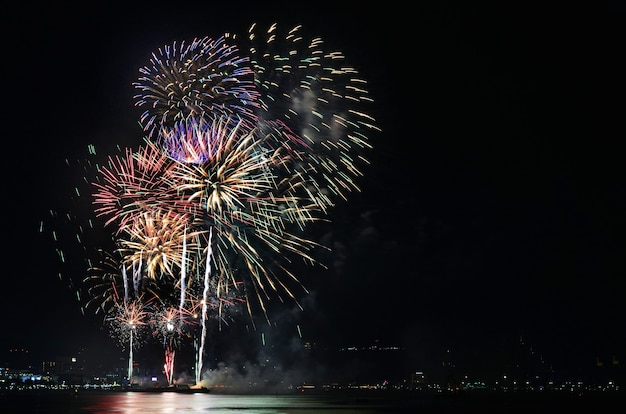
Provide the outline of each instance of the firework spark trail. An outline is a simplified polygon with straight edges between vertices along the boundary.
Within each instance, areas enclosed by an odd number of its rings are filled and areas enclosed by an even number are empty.
[[[165,353],[164,371],[168,385],[172,385],[173,383],[174,364],[175,356],[175,350],[174,346],[171,340],[166,348]]]
[[[123,282],[124,292],[124,299],[125,301],[128,300],[129,296],[128,285],[128,279],[127,274],[126,267],[122,267]]]
[[[203,365],[203,359],[205,344],[207,333],[207,328],[206,323],[207,319],[208,301],[210,282],[209,278],[211,274],[211,266],[212,250],[211,246],[212,238],[212,231],[210,231],[206,258],[206,268],[204,278],[204,286],[202,300],[202,315],[201,319],[202,327],[202,331],[200,340],[201,342],[198,352],[197,361],[196,384],[200,384]]]
[[[129,384],[130,386],[132,383],[132,379],[134,360],[133,350],[134,346],[133,337],[133,330],[130,331],[129,350],[128,369],[127,376]]]
[[[181,261],[180,269],[181,267],[180,288],[180,293],[179,312],[182,321],[182,316],[184,309],[185,298],[186,290],[186,273],[187,267],[186,263],[187,249],[187,242],[186,238],[187,232],[187,228],[185,227],[183,239],[183,245]]]

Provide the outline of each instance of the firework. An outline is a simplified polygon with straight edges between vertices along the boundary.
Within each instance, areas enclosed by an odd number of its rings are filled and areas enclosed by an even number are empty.
[[[369,135],[379,131],[374,118],[367,114],[373,101],[367,89],[367,83],[341,52],[325,50],[321,38],[307,39],[299,25],[284,32],[274,23],[262,32],[253,24],[246,37],[228,34],[216,40],[208,38],[194,39],[188,46],[184,43],[165,46],[153,55],[149,65],[140,70],[142,75],[134,85],[141,93],[136,95],[137,105],[146,108],[141,120],[151,140],[162,144],[169,154],[179,161],[197,162],[193,140],[198,119],[218,115],[241,119],[248,128],[271,129],[277,140],[291,144],[299,155],[290,166],[291,171],[306,182],[307,194],[324,210],[339,200],[345,200],[349,192],[360,190],[357,181],[362,175],[361,168],[367,164],[366,154],[371,148]]]
[[[136,106],[147,108],[141,116],[141,121],[150,139],[160,142],[159,134],[163,125],[170,126],[185,119],[189,116],[208,114],[238,115],[255,122],[254,108],[257,104],[257,93],[253,81],[254,75],[249,63],[249,58],[239,56],[237,46],[227,43],[225,37],[214,39],[206,37],[199,39],[195,39],[189,44],[184,43],[167,45],[152,54],[150,64],[140,69],[142,75],[134,85],[140,92],[136,97]]]
[[[196,322],[193,316],[193,312],[188,310],[162,304],[156,306],[156,308],[151,316],[150,323],[154,337],[160,339],[164,347],[164,371],[169,385],[173,384],[174,362],[178,340],[184,335],[187,324],[193,324]]]
[[[163,185],[163,179],[174,166],[174,162],[156,145],[148,141],[138,150],[126,149],[124,156],[109,157],[109,164],[100,168],[100,181],[94,183],[93,202],[97,216],[106,218],[105,225],[117,224],[116,234],[128,227],[132,227],[135,222],[139,220],[142,214],[163,205],[170,209],[176,205],[176,192],[171,187]]]
[[[148,333],[148,325],[151,312],[149,305],[149,301],[145,301],[143,297],[139,297],[129,301],[121,301],[116,303],[110,314],[106,319],[110,327],[113,336],[119,339],[121,343],[130,342],[131,336],[135,337],[136,341],[130,345],[131,348],[140,346],[142,341],[137,339]]]
[[[245,308],[252,317],[254,307],[259,306],[267,317],[267,300],[273,294],[298,302],[296,289],[308,292],[290,268],[296,258],[307,264],[316,264],[315,249],[324,248],[306,236],[311,223],[327,219],[327,210],[356,190],[371,146],[370,135],[379,131],[368,111],[371,102],[366,83],[340,52],[327,51],[319,38],[307,40],[299,26],[282,33],[275,24],[260,33],[254,24],[245,37],[227,34],[216,39],[207,37],[165,46],[155,52],[133,85],[138,91],[134,103],[144,110],[139,121],[147,136],[138,150],[126,149],[121,155],[109,157],[107,165],[96,167],[97,175],[92,181],[94,213],[105,220],[104,227],[113,227],[116,251],[90,268],[91,275],[85,279],[91,303],[104,313],[114,335],[129,343],[132,359],[133,340],[138,341],[140,332],[147,323],[166,349],[164,370],[171,382],[177,341],[195,320],[200,327],[196,375],[199,383],[208,319],[228,320],[227,314]]]
[[[269,252],[276,257],[288,254],[300,256],[310,263],[315,261],[309,253],[317,245],[301,235],[307,224],[320,219],[338,199],[344,200],[350,191],[358,190],[359,166],[366,162],[363,152],[370,149],[368,135],[379,130],[365,109],[372,101],[366,88],[366,83],[340,52],[325,50],[321,38],[306,40],[299,26],[282,33],[276,24],[261,33],[254,24],[244,39],[228,34],[215,41],[206,38],[164,47],[154,54],[150,65],[141,69],[142,75],[134,85],[142,92],[137,95],[137,105],[147,107],[141,119],[150,139],[161,144],[167,154],[179,162],[166,179],[193,211],[193,222],[215,231],[216,273],[235,283],[239,281],[233,262],[238,260],[250,275],[249,280],[264,311],[263,299],[269,290],[282,290],[293,298],[293,293],[273,270],[278,268],[291,281],[297,281],[283,266],[271,264],[262,253]],[[226,73],[233,68],[233,61],[238,69],[237,77],[229,76],[229,88],[211,88],[223,77],[215,76],[218,67],[224,65]]]
[[[154,337],[159,338],[164,343],[171,339],[178,339],[184,336],[187,330],[193,326],[198,324],[197,315],[194,308],[185,308],[181,309],[175,306],[162,302],[156,306],[151,316],[150,323]]]
[[[179,273],[179,267],[183,260],[182,251],[182,240],[186,237],[190,239],[191,235],[186,235],[186,221],[181,215],[169,212],[158,210],[141,213],[135,225],[124,228],[125,238],[118,239],[119,250],[123,256],[124,263],[127,268],[134,268],[149,278],[158,279],[164,276],[170,276]]]
[[[92,310],[97,314],[101,312],[108,318],[115,312],[120,303],[131,301],[141,297],[145,300],[152,302],[156,300],[168,300],[172,288],[168,284],[153,278],[143,278],[137,268],[126,269],[123,264],[119,251],[112,253],[100,250],[100,260],[88,269],[88,275],[82,280],[82,286],[87,288],[88,300],[85,307]]]
[[[203,164],[187,164],[179,163],[170,175],[172,185],[185,195],[184,203],[196,205],[194,223],[213,232],[217,241],[208,247],[215,250],[216,277],[235,285],[240,281],[234,269],[235,261],[240,261],[247,272],[251,272],[250,280],[259,294],[255,295],[263,308],[263,293],[269,287],[274,290],[283,289],[289,296],[294,297],[292,292],[272,274],[271,263],[278,263],[282,256],[295,255],[314,263],[314,258],[307,253],[318,244],[297,235],[310,222],[315,221],[319,212],[315,203],[297,196],[294,190],[298,188],[297,176],[288,176],[284,164],[287,158],[285,148],[273,148],[268,144],[275,144],[273,137],[262,134],[255,130],[240,129],[228,121],[215,120],[208,139],[212,144],[212,156]],[[263,260],[273,257],[269,264],[264,264]],[[266,252],[271,252],[272,256],[264,257]],[[291,185],[287,184],[289,180],[296,181]]]
[[[258,119],[280,121],[285,127],[282,132],[287,135],[294,134],[304,140],[309,150],[296,167],[297,174],[306,177],[310,176],[316,190],[325,195],[315,199],[324,207],[331,206],[336,199],[345,200],[348,193],[359,189],[356,180],[362,176],[361,168],[367,164],[366,156],[371,147],[369,136],[379,131],[374,118],[367,114],[373,101],[367,89],[367,83],[341,52],[325,50],[323,41],[319,38],[308,39],[299,25],[283,32],[275,23],[260,31],[256,24],[250,27],[246,41],[240,41],[249,52],[251,65],[255,74],[255,83],[259,92],[259,107],[257,111]]]
[[[141,296],[131,301],[123,301],[116,304],[110,316],[106,320],[110,327],[110,331],[115,338],[116,336],[122,345],[128,343],[129,353],[128,376],[129,383],[132,383],[133,361],[133,350],[141,346],[148,330],[148,322],[150,313],[149,304]]]

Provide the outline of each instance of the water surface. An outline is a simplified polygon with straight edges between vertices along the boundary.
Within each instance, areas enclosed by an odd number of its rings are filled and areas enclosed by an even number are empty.
[[[624,404],[621,394],[606,398],[577,396],[505,395],[450,397],[410,394],[317,394],[255,395],[204,393],[184,394],[172,392],[154,393],[139,392],[49,391],[28,391],[19,393],[0,394],[0,411],[4,414],[37,414],[41,413],[58,414],[164,414],[169,413],[250,414],[381,414],[476,413],[517,413],[530,414],[566,412],[571,413],[599,413],[610,412],[610,407]]]

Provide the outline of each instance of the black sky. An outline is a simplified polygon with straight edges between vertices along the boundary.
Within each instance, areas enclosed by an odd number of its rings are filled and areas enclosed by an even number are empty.
[[[626,361],[626,295],[624,156],[625,66],[622,59],[625,34],[626,7],[619,1],[545,6],[542,2],[481,2],[423,2],[412,8],[386,3],[345,9],[324,1],[285,7],[268,2],[227,4],[215,2],[161,6],[151,3],[81,9],[21,4],[5,25],[4,72],[5,155],[5,265],[0,346],[27,346],[44,353],[56,343],[61,350],[80,341],[94,322],[81,315],[71,290],[56,278],[58,260],[38,225],[49,209],[58,206],[75,185],[62,160],[80,155],[91,142],[102,148],[135,144],[140,133],[131,84],[156,48],[172,42],[232,32],[244,33],[251,23],[267,24],[274,21],[286,27],[298,24],[342,51],[367,80],[376,103],[373,113],[383,131],[376,138],[361,192],[332,212],[333,226],[319,231],[334,251],[325,258],[331,270],[303,276],[313,294],[302,300],[306,311],[297,320],[321,342],[368,344],[376,339],[409,347],[427,357],[448,346],[470,356],[493,349],[522,335],[558,364],[573,366],[616,354]]]

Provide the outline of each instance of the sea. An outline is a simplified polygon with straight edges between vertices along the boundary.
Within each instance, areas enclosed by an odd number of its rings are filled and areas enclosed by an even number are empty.
[[[140,414],[153,413],[158,414],[199,413],[222,414],[381,414],[473,413],[533,414],[546,413],[613,413],[617,407],[624,407],[623,395],[600,396],[568,395],[479,395],[445,396],[410,394],[352,394],[348,393],[334,394],[311,394],[305,393],[264,395],[201,393],[183,393],[167,392],[159,393],[96,391],[48,391],[3,392],[0,396],[0,414],[36,414],[40,413],[59,414],[82,414],[86,413],[101,414]]]

